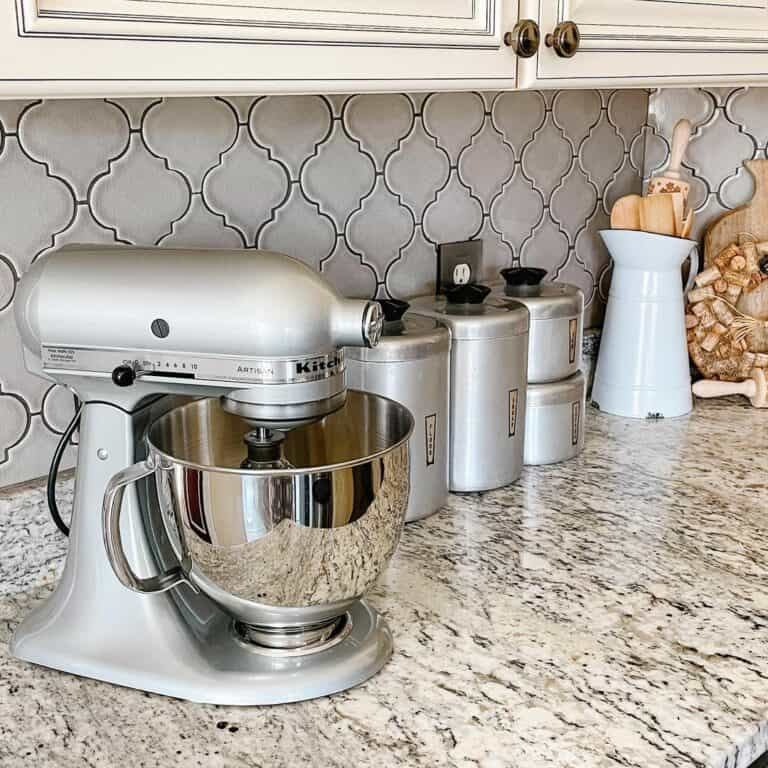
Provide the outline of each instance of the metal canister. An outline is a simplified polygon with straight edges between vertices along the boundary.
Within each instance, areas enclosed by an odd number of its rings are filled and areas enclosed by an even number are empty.
[[[530,384],[557,381],[571,376],[581,369],[581,350],[583,338],[584,295],[578,287],[569,284],[556,282],[542,282],[547,270],[533,268],[511,268],[500,271],[506,283],[495,285],[487,303],[499,306],[510,300],[522,303],[529,309],[530,317],[528,375]]]
[[[583,449],[586,388],[586,377],[580,372],[570,377],[557,382],[529,385],[527,391],[525,448],[524,453],[524,464],[535,465],[555,463],[575,457]]]
[[[407,407],[414,417],[414,428],[410,441],[410,494],[406,516],[407,523],[432,515],[444,505],[448,494],[449,382],[450,332],[434,319],[407,313],[408,303],[394,300],[381,301],[385,319],[383,335],[375,348],[350,347],[345,350],[347,385],[352,388],[388,397]]]
[[[452,292],[450,296],[433,296],[414,299],[411,311],[437,319],[451,331],[450,438],[449,487],[453,492],[481,491],[503,486],[517,480],[522,472],[528,349],[528,312],[523,305],[510,302],[498,307],[481,303],[489,290],[483,286]]]

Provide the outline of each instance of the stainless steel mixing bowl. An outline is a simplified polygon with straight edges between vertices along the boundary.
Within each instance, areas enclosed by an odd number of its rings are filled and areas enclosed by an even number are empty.
[[[290,431],[274,445],[275,456],[263,456],[259,469],[241,469],[249,454],[244,438],[253,431],[253,425],[223,409],[218,399],[200,399],[171,410],[156,421],[148,431],[148,458],[112,477],[104,498],[104,538],[109,559],[118,578],[126,587],[143,592],[160,592],[186,582],[208,596],[255,633],[294,628],[297,632],[334,620],[371,587],[394,552],[402,530],[409,491],[408,439],[414,423],[410,412],[400,404],[380,396],[349,390],[344,407],[319,421]],[[130,483],[154,473],[165,527],[180,564],[159,576],[141,578],[135,574],[125,556],[120,537],[120,511],[124,489]]]

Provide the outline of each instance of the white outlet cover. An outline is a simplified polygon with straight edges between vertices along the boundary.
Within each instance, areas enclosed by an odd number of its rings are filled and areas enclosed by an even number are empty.
[[[467,284],[470,280],[471,272],[470,266],[465,263],[455,265],[453,272],[453,283],[459,285]]]

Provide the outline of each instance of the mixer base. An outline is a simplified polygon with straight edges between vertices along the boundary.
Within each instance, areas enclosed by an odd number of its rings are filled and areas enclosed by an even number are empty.
[[[41,632],[38,625],[28,636],[23,623],[15,635],[12,650],[17,658],[90,678],[195,702],[222,705],[269,705],[299,701],[332,694],[358,685],[379,671],[392,655],[392,638],[388,627],[380,615],[364,601],[357,601],[347,610],[346,631],[338,642],[325,643],[319,651],[299,653],[272,653],[237,637],[230,617],[212,606],[208,615],[198,615],[193,623],[182,620],[168,593],[150,598],[155,604],[147,616],[146,597],[124,591],[124,598],[142,601],[144,614],[157,629],[160,614],[165,614],[162,632],[151,631],[145,635],[141,626],[134,626],[130,636],[111,637],[113,629],[104,625],[87,628],[56,619]],[[33,613],[30,617],[36,626],[42,617]],[[89,634],[97,643],[83,642]],[[45,612],[46,603],[37,610]]]

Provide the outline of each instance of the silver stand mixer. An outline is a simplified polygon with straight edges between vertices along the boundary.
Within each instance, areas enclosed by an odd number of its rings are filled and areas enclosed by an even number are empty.
[[[83,676],[194,701],[221,704],[273,704],[321,696],[356,685],[378,671],[391,655],[392,638],[382,618],[361,597],[386,565],[398,542],[408,498],[408,438],[413,425],[409,411],[391,400],[345,389],[343,346],[376,345],[382,322],[377,303],[342,299],[315,272],[296,260],[269,252],[153,249],[70,245],[36,263],[20,282],[15,306],[29,371],[70,387],[83,403],[69,550],[62,577],[53,594],[24,620],[12,636],[11,651],[17,658]]]

